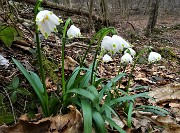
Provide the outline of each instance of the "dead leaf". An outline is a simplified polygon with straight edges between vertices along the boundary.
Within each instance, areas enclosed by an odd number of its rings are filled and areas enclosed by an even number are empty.
[[[82,124],[83,122],[81,113],[74,107],[71,105],[67,107],[71,110],[71,112],[65,115],[61,116],[56,116],[51,119],[50,131],[53,133],[55,133],[61,131],[63,133],[81,133],[83,131],[82,126]]]
[[[5,126],[7,125],[0,126],[0,133],[60,133],[58,132],[65,133],[80,133],[83,131],[82,124],[83,122],[81,113],[73,106],[71,105],[67,107],[71,110],[70,111],[68,114],[62,116],[60,115],[52,117],[44,118],[36,122],[32,122],[28,121],[27,115],[22,116],[19,120],[17,124],[13,126]]]
[[[52,81],[52,79],[51,81],[49,77],[46,77],[45,84],[46,82],[46,88],[48,92],[52,92],[57,90],[57,85],[55,85]]]
[[[73,59],[69,56],[65,56],[65,60],[64,69],[67,70],[71,70],[72,71],[77,67],[78,63],[78,62]]]
[[[161,126],[165,128],[166,129],[162,132],[165,133],[180,133],[180,125],[176,123],[178,122],[174,121],[176,120],[169,116],[158,116],[156,119],[156,120]]]
[[[165,86],[153,88],[153,91],[150,91],[149,96],[154,97],[156,99],[156,103],[159,104],[161,104],[165,102],[172,102],[180,100],[180,83],[172,83],[174,84],[169,84]],[[150,100],[151,103],[155,103],[154,102]]]

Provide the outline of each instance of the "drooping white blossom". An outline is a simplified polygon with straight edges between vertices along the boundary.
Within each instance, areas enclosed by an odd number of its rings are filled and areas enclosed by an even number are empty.
[[[101,44],[101,49],[104,50],[105,50],[111,53],[111,54],[115,54],[115,53],[123,51],[124,48],[129,48],[130,46],[131,45],[127,42],[121,37],[117,35],[113,35],[112,37],[108,36],[105,36],[102,41]]]
[[[105,54],[103,58],[103,62],[107,62],[106,63],[110,61],[112,61],[111,55],[110,57],[108,54]]]
[[[150,52],[148,59],[148,62],[151,63],[161,60],[161,55],[159,53],[155,52]]]
[[[132,48],[129,48],[125,50],[124,53],[128,53],[133,57],[134,57],[136,53]]]
[[[123,46],[121,41],[120,36],[114,35],[112,37],[113,40],[116,45],[116,52],[120,52],[123,51]]]
[[[133,61],[133,59],[129,53],[125,53],[121,58],[121,63],[125,64],[130,63],[130,65]]]
[[[112,49],[113,40],[112,39],[110,36],[105,36],[102,41],[101,44],[101,49],[104,50],[111,51]]]
[[[41,11],[37,14],[36,19],[36,23],[38,27],[38,28],[45,37],[46,39],[50,34],[50,33],[54,31],[55,32],[57,32],[56,26],[60,24],[62,21],[61,19],[60,19],[54,14],[50,11],[46,10],[42,10],[44,11]]]
[[[0,66],[7,68],[9,65],[9,61],[1,55],[0,56]]]
[[[117,40],[116,41],[116,36],[111,37],[109,36],[105,36],[102,41],[101,44],[101,49],[104,50],[108,51],[109,53],[114,54],[120,50],[120,46],[118,46],[119,44]]]
[[[130,48],[131,46],[129,42],[128,42],[120,36],[118,36],[118,39],[121,44],[123,48]]]
[[[71,25],[67,32],[68,39],[69,38],[80,37],[81,35],[80,29],[73,25]]]

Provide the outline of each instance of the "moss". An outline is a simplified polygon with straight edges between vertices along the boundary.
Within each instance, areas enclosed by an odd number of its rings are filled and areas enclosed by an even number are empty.
[[[177,58],[177,56],[170,47],[162,47],[164,48],[160,48],[158,51],[162,56],[164,58],[170,60],[176,60]]]
[[[51,61],[46,58],[44,58],[43,61],[44,70],[46,74],[46,76],[50,78],[54,83],[57,83],[60,79],[57,74],[58,73],[54,71],[57,69],[58,69],[58,65]]]

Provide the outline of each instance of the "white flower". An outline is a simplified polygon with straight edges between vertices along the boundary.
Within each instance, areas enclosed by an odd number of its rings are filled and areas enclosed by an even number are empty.
[[[0,56],[0,66],[5,66],[6,69],[9,65],[9,61],[1,55]]]
[[[120,51],[123,51],[123,46],[121,42],[120,36],[114,35],[113,34],[112,38],[114,42],[116,45],[116,52],[118,51],[122,52]]]
[[[101,49],[109,51],[113,50],[112,49],[112,45],[113,41],[111,37],[109,36],[105,36],[102,41],[101,44]]]
[[[132,48],[129,48],[125,50],[124,52],[125,53],[123,54],[128,53],[132,55],[132,57],[134,57],[136,53]]]
[[[150,63],[158,61],[161,59],[161,55],[158,53],[154,52],[150,52],[148,59],[149,64]]]
[[[81,35],[80,29],[73,25],[71,25],[67,32],[68,39],[69,38],[80,37]]]
[[[122,50],[122,46],[121,48],[119,41],[118,43],[117,35],[113,35],[112,37],[108,36],[105,36],[102,41],[101,44],[101,49],[104,50],[105,50],[111,53],[112,54],[114,54],[119,51]]]
[[[36,23],[38,27],[38,28],[45,37],[46,38],[49,36],[52,31],[57,32],[56,26],[60,24],[62,21],[61,19],[60,19],[54,14],[50,11],[46,10],[42,10],[44,11],[41,11],[37,14],[36,19]]]
[[[131,47],[130,43],[125,40],[120,36],[118,36],[118,38],[123,48],[130,48]]]
[[[125,53],[121,58],[121,63],[125,64],[130,63],[132,63],[132,59],[133,59],[129,53]]]
[[[127,42],[121,37],[117,35],[113,35],[112,37],[108,36],[105,36],[102,41],[101,44],[101,46],[102,50],[106,50],[112,54],[116,54],[114,53],[119,52],[123,51],[123,48],[129,48],[130,46],[131,45]]]
[[[103,62],[107,62],[112,61],[112,58],[107,54],[105,54],[103,58]]]

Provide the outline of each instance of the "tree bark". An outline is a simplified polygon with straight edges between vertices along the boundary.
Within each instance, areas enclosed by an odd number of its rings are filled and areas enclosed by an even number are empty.
[[[93,7],[94,0],[90,0],[89,11],[89,31],[90,33],[93,29],[94,31],[93,23],[92,19]]]
[[[147,26],[145,35],[148,36],[151,34],[152,34],[153,31],[157,21],[158,13],[159,6],[160,2],[160,0],[153,0],[151,6],[151,10],[148,23]]]
[[[107,4],[107,0],[101,0],[100,4],[101,8],[101,11],[103,16],[103,20],[105,23],[106,27],[108,27],[108,19],[107,15],[108,13],[107,12],[108,8]]]

